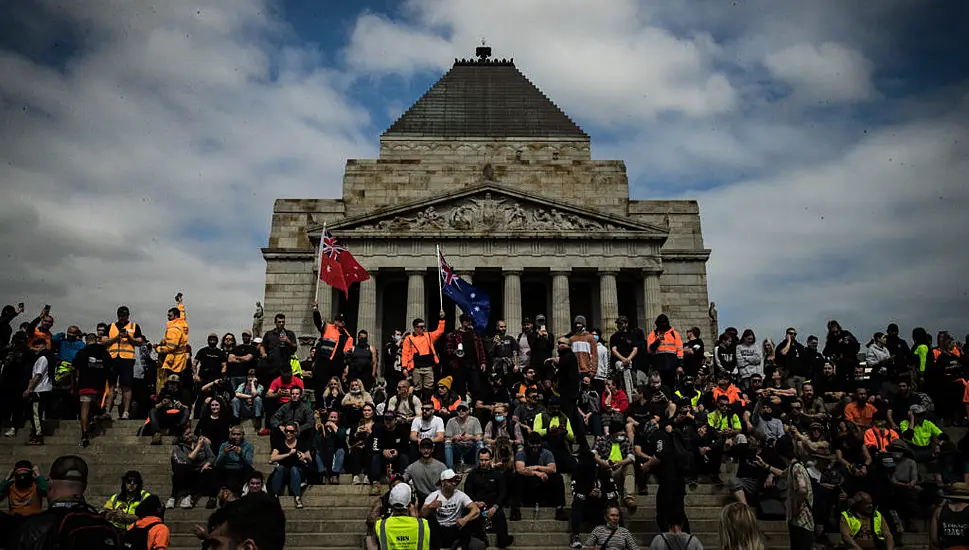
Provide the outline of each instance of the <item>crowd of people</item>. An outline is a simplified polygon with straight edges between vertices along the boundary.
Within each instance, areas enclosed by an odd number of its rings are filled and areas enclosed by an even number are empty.
[[[414,319],[408,332],[397,330],[378,349],[363,330],[351,334],[342,316],[325,320],[314,303],[312,313],[320,334],[305,360],[298,359],[298,340],[280,313],[262,337],[243,330],[240,344],[232,334],[207,336],[207,346],[191,354],[185,306],[177,295],[163,340],[152,346],[122,305],[116,321],[85,335],[76,325],[55,335],[49,308],[14,332],[9,324],[24,308],[5,307],[0,322],[4,348],[0,424],[11,436],[29,418],[32,444],[43,444],[42,419],[47,415],[80,419],[80,445],[87,446],[104,418],[142,419],[135,429],[159,445],[165,433],[173,434],[171,494],[159,508],[191,508],[203,497],[210,509],[255,486],[278,499],[288,491],[297,509],[307,485],[339,483],[341,473],[379,497],[367,521],[369,545],[387,548],[385,531],[408,513],[427,519],[427,539],[433,548],[481,546],[492,532],[500,549],[514,544],[507,524],[524,518],[523,510],[551,508],[556,519],[568,523],[572,547],[626,548],[634,538],[621,531],[626,511],[634,511],[655,480],[656,521],[663,534],[655,544],[695,549],[685,501],[689,489],[702,481],[726,487],[741,514],[787,521],[792,549],[827,543],[833,531],[851,548],[892,548],[934,515],[931,537],[945,548],[969,543],[969,514],[959,502],[968,499],[969,439],[951,440],[941,428],[966,424],[969,411],[968,349],[943,331],[933,339],[924,328],[914,328],[910,345],[893,323],[864,344],[833,320],[822,338],[810,335],[802,345],[792,327],[778,344],[730,326],[708,351],[695,326],[682,336],[662,314],[649,330],[633,328],[624,316],[609,335],[576,316],[568,334],[552,335],[542,314],[526,320],[515,334],[500,319],[492,336],[478,334],[465,314],[456,330],[446,334],[443,310],[433,328],[423,319]],[[140,521],[137,510],[147,499],[136,471],[127,473],[108,518],[122,528]],[[242,421],[270,440],[272,471],[263,480]],[[578,535],[587,524],[599,525],[584,542]]]

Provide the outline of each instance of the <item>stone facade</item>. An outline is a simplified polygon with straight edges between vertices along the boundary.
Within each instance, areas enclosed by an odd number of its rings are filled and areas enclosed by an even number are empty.
[[[433,317],[439,308],[435,249],[440,245],[457,271],[492,295],[492,322],[504,317],[513,331],[523,317],[546,313],[556,334],[568,331],[572,316],[583,313],[591,324],[611,333],[617,315],[629,315],[632,324],[650,328],[657,313],[665,312],[681,332],[696,325],[708,342],[717,330],[708,313],[706,262],[710,255],[703,242],[697,202],[631,200],[624,162],[616,160],[592,160],[588,136],[465,137],[401,136],[389,132],[380,138],[380,159],[347,160],[341,199],[277,199],[268,246],[262,250],[267,263],[264,301],[267,318],[280,311],[287,315],[288,325],[300,335],[314,335],[310,307],[317,290],[317,250],[324,223],[373,276],[346,299],[327,288],[321,289],[321,309],[328,318],[338,310],[348,315],[350,327],[371,331],[371,340],[379,343],[391,328],[408,329],[414,315]],[[454,308],[445,297],[444,309]]]

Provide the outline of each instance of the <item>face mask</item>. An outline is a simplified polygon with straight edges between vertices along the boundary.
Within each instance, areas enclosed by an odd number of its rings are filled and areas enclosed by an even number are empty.
[[[611,523],[607,521],[606,523],[606,527],[612,530],[613,530],[617,529],[618,525],[615,523]]]
[[[502,329],[498,330],[499,335],[504,336],[506,333],[506,329]]]
[[[395,335],[393,338],[394,341],[396,342],[400,341],[402,337],[399,335]]]
[[[599,337],[598,335],[594,335],[594,339],[597,343],[599,341]]]
[[[351,392],[353,394],[359,394],[363,391],[360,389],[352,389]]]
[[[368,338],[364,337],[360,338],[359,337],[358,342],[361,344],[365,344],[368,342]]]
[[[503,415],[496,415],[495,417],[495,421],[499,423],[503,422],[505,418]]]
[[[764,412],[765,413],[761,413],[761,418],[766,421],[768,421],[772,419],[772,415],[773,414]]]
[[[209,341],[208,344],[209,347],[216,347],[218,343],[217,341]]]

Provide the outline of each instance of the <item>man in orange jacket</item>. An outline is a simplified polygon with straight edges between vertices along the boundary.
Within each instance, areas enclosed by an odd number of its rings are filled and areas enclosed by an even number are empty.
[[[161,390],[168,379],[172,374],[181,375],[188,363],[188,349],[187,351],[189,329],[182,293],[178,293],[175,298],[177,306],[169,309],[165,336],[156,347],[160,363],[157,370],[156,381],[156,392]]]
[[[425,321],[420,318],[414,319],[412,323],[413,331],[404,338],[402,346],[402,365],[406,372],[412,375],[414,388],[422,393],[422,401],[427,402],[434,390],[434,367],[439,364],[439,358],[434,348],[436,341],[443,335],[445,327],[445,313],[442,308],[439,313],[439,321],[437,329],[427,334]]]
[[[658,371],[664,384],[671,388],[675,387],[676,371],[683,359],[683,345],[680,333],[671,327],[668,317],[664,314],[660,314],[655,321],[655,329],[647,335],[647,352],[649,356],[651,369]]]

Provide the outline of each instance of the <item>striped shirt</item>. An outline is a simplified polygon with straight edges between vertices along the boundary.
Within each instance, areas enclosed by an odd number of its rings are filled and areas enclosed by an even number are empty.
[[[587,537],[583,547],[601,547],[600,550],[639,550],[635,539],[627,529],[623,527],[618,527],[615,531],[601,524],[593,530]]]

